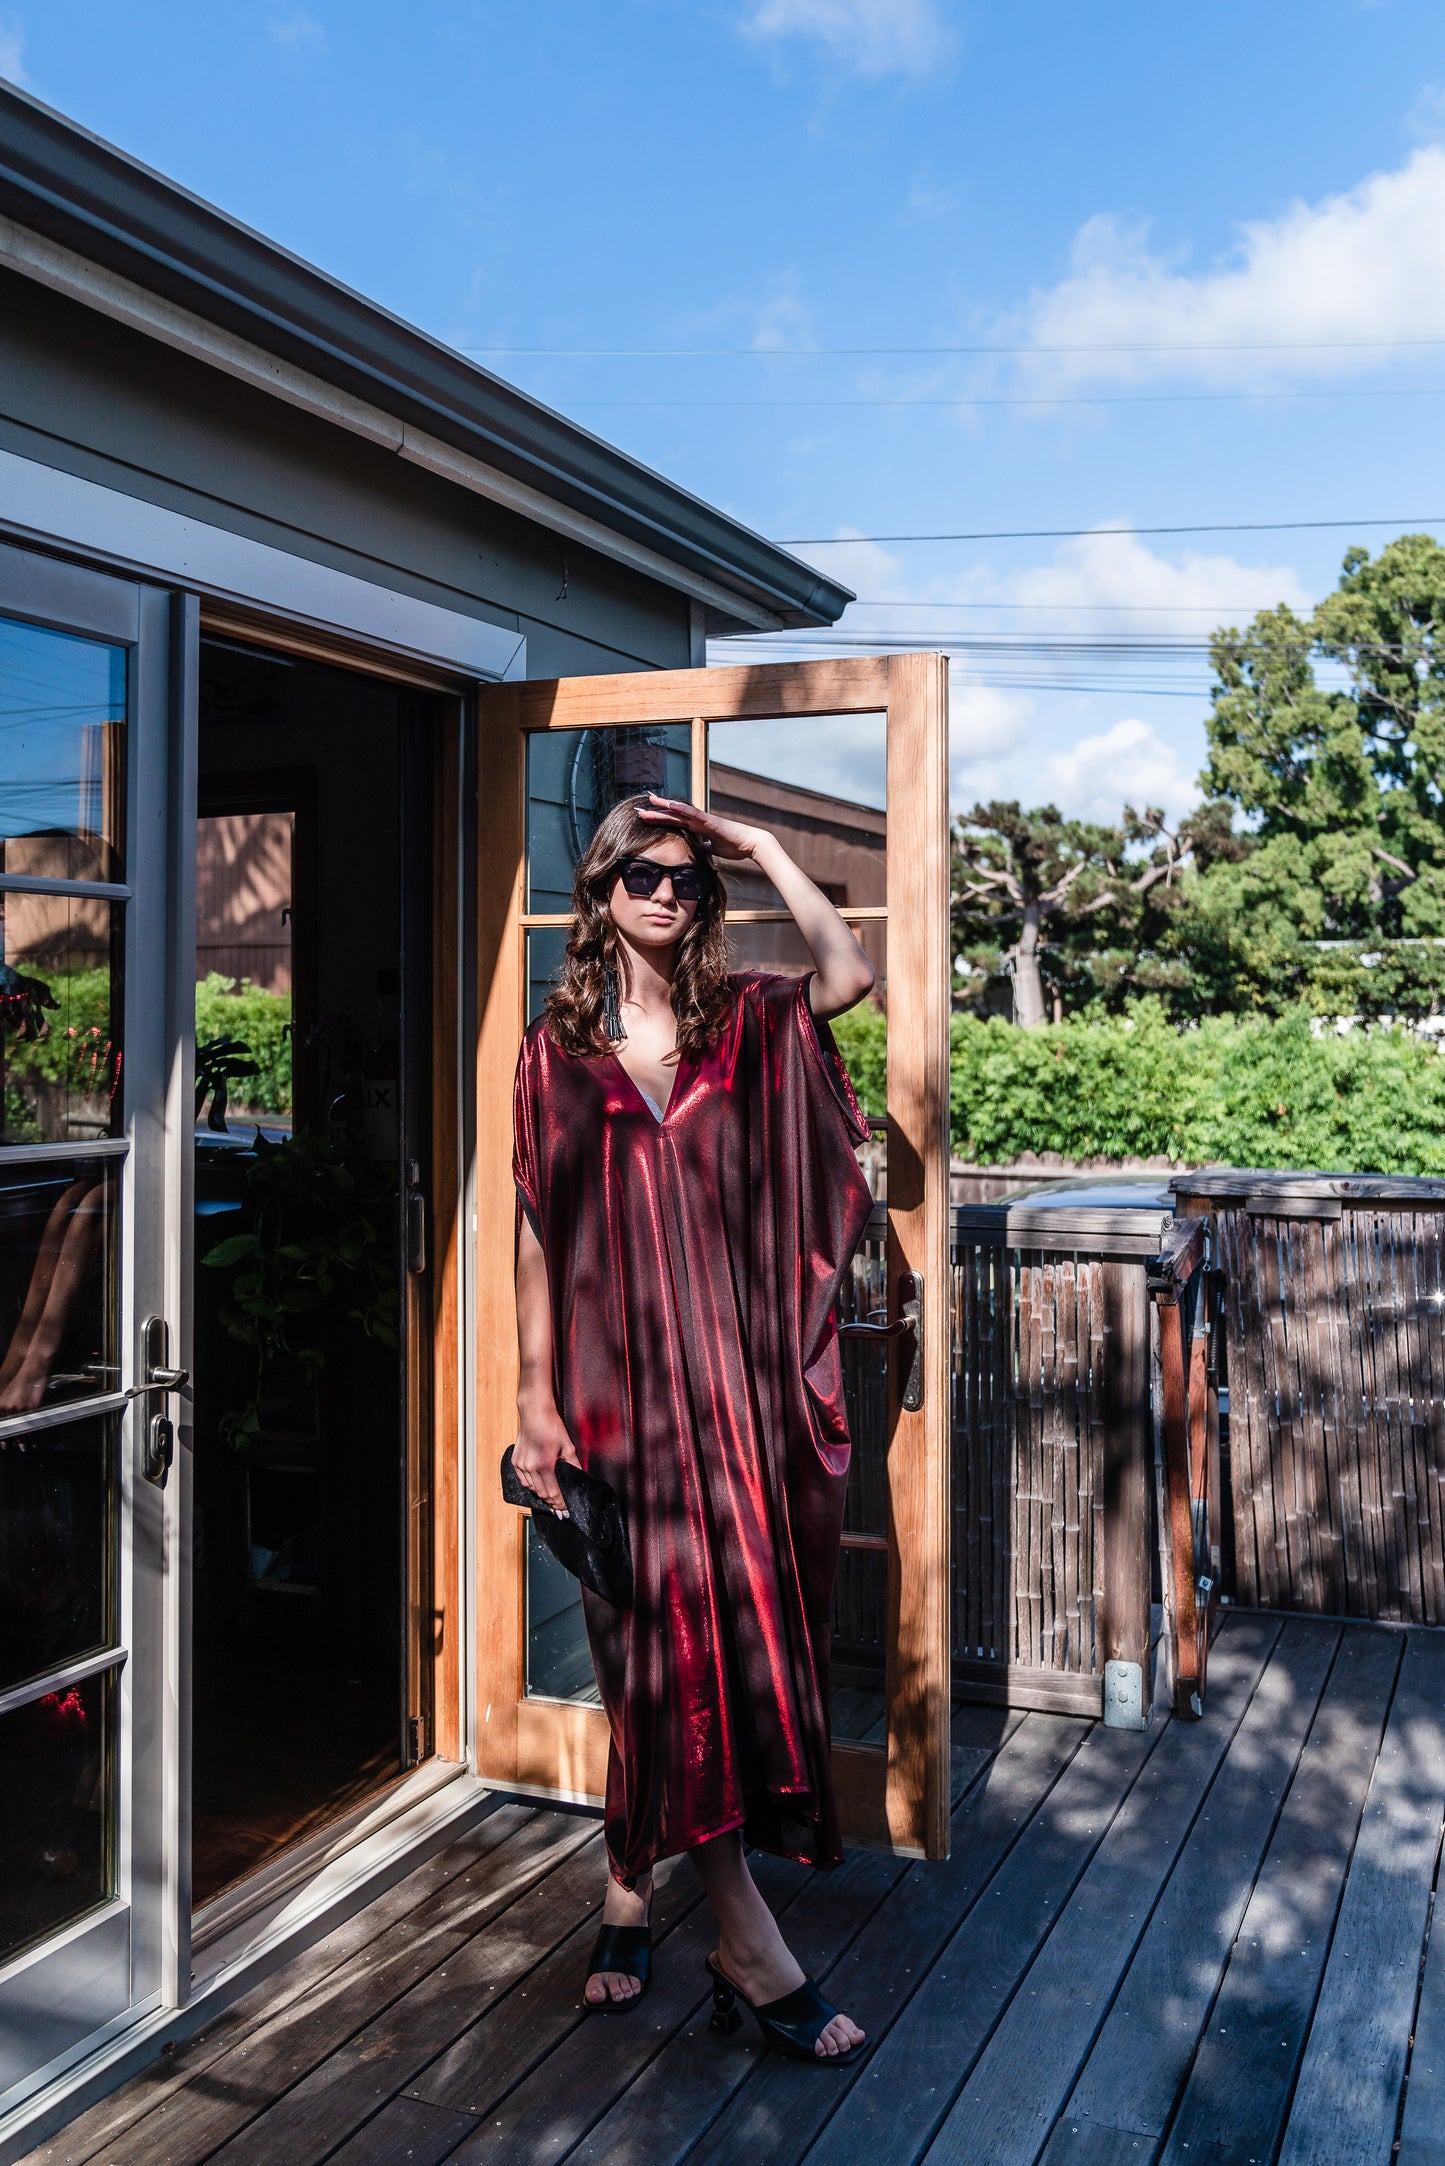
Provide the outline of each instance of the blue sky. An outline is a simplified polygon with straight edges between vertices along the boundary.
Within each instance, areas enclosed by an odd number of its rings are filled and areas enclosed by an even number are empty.
[[[546,9],[469,0],[249,5],[0,0],[0,73],[457,347],[565,350],[493,355],[490,365],[775,538],[1445,515],[1445,14],[1428,0],[1218,0],[1208,9],[907,0],[555,0]],[[996,793],[1110,817],[1126,795],[1184,808],[1201,758],[1208,667],[1196,652],[1139,652],[1136,640],[1185,641],[1282,597],[1302,606],[1333,583],[1345,544],[1389,535],[1360,529],[808,548],[863,596],[844,628],[973,641],[954,663],[954,788],[958,803]],[[842,734],[810,780],[867,790],[872,740]],[[1010,648],[1018,638],[1074,641],[1064,653]]]

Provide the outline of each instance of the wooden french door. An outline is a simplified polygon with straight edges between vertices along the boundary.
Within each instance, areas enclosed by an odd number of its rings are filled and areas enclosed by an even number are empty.
[[[520,1038],[562,954],[575,861],[610,804],[650,787],[774,827],[835,900],[873,954],[886,1021],[886,1085],[876,1080],[870,1171],[880,1201],[840,1311],[852,1321],[846,1349],[855,1453],[834,1628],[834,1766],[847,1839],[932,1858],[947,1854],[949,1793],[949,1347],[947,662],[936,654],[553,680],[486,688],[479,703],[479,1046],[477,1122],[478,1770],[485,1778],[565,1798],[601,1799],[608,1732],[592,1681],[575,1589],[500,1496],[495,1469],[516,1427],[510,1090]],[[730,879],[729,931],[738,967],[800,970],[807,957],[776,894],[758,879]],[[889,1331],[917,1309],[916,1333]]]

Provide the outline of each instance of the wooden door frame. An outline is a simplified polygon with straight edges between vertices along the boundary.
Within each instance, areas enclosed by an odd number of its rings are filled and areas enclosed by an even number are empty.
[[[473,726],[475,681],[460,670],[399,659],[352,636],[278,618],[243,605],[199,600],[196,645],[212,638],[296,658],[440,699],[440,719],[433,747],[430,823],[430,1173],[426,1227],[427,1267],[421,1274],[403,1273],[401,1293],[409,1342],[426,1358],[407,1361],[405,1414],[406,1504],[403,1543],[408,1586],[405,1659],[407,1709],[423,1706],[422,1647],[431,1641],[430,1718],[419,1765],[442,1762],[462,1768],[468,1759],[467,1666],[464,1653],[470,1610],[463,1581],[464,1395],[460,1329],[464,1159],[462,1026],[465,911],[462,868],[464,741]],[[315,778],[304,808],[309,828],[305,874],[315,883]],[[274,773],[260,771],[223,777],[228,789],[276,780]],[[413,1760],[403,1769],[402,1782],[419,1771]],[[267,1868],[250,1877],[258,1891]]]
[[[547,680],[487,687],[479,694],[477,940],[476,1268],[478,1504],[477,1773],[512,1788],[597,1804],[603,1791],[608,1735],[601,1709],[525,1698],[524,1517],[502,1503],[495,1465],[515,1433],[518,1371],[512,1272],[516,1215],[511,1160],[511,1090],[524,1009],[525,738],[536,731],[624,725],[693,725],[694,783],[706,723],[884,712],[887,720],[888,918],[894,923],[888,986],[889,1303],[904,1272],[924,1278],[923,1407],[902,1410],[893,1378],[889,1450],[887,1749],[835,1743],[834,1774],[849,1838],[915,1856],[946,1856],[949,1819],[949,1420],[951,1356],[949,1323],[948,1052],[947,656],[910,655]],[[904,938],[922,942],[899,969]]]

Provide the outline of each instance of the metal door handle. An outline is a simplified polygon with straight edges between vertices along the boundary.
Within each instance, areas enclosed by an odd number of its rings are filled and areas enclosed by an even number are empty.
[[[169,1329],[164,1318],[154,1315],[145,1318],[141,1336],[143,1381],[125,1393],[131,1399],[176,1393],[189,1381],[189,1371],[169,1365]],[[141,1470],[146,1479],[158,1487],[164,1487],[173,1461],[175,1445],[174,1424],[163,1410],[155,1412],[148,1423],[142,1447]]]
[[[899,1314],[890,1322],[844,1322],[837,1327],[839,1338],[881,1341],[910,1340],[901,1399],[904,1411],[918,1411],[923,1403],[923,1280],[921,1274],[910,1272],[899,1275],[898,1288]]]

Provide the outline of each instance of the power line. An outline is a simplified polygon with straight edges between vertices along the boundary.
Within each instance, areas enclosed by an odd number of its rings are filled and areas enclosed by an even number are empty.
[[[1070,529],[1003,530],[939,533],[839,535],[824,537],[785,537],[777,545],[786,547],[847,546],[855,542],[878,543],[975,542],[1003,539],[1094,538],[1222,533],[1303,531],[1391,526],[1407,529],[1435,526],[1445,521],[1445,515],[1414,515],[1410,517],[1312,520],[1145,526],[1098,526]]]
[[[963,410],[1009,408],[1110,407],[1127,404],[1178,404],[1382,399],[1445,396],[1445,386],[1437,387],[1383,387],[1292,390],[1026,396],[965,396],[945,398],[664,399],[569,400],[569,408],[578,411],[854,410],[867,409]]]
[[[1445,338],[1406,339],[1293,340],[1037,345],[832,346],[797,348],[743,346],[696,349],[602,349],[469,346],[452,349],[467,355],[496,357],[589,359],[606,358],[745,358],[760,359],[839,357],[975,357],[984,356],[1349,351],[1386,351],[1441,347]]]

